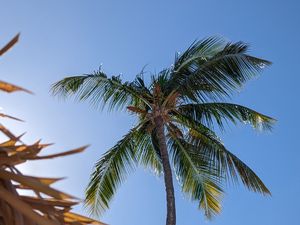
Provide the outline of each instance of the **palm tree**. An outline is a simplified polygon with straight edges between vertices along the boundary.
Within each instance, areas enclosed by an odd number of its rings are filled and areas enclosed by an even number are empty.
[[[271,62],[247,55],[248,45],[242,42],[230,43],[219,37],[212,37],[194,42],[183,54],[176,54],[174,65],[152,76],[148,85],[143,76],[143,72],[137,75],[133,82],[122,82],[120,76],[108,77],[101,69],[90,74],[68,77],[54,84],[52,88],[53,94],[65,97],[72,96],[81,101],[89,100],[91,104],[116,110],[126,109],[138,117],[138,123],[113,147],[106,152],[96,164],[86,191],[86,203],[93,213],[100,213],[109,208],[109,203],[115,193],[117,188],[138,163],[148,167],[164,177],[167,203],[167,225],[176,225],[176,218],[174,191],[172,178],[175,173],[183,192],[191,199],[199,202],[199,208],[203,209],[208,219],[221,211],[220,199],[223,193],[222,184],[229,180],[237,181],[238,177],[248,189],[264,194],[270,194],[270,192],[258,176],[243,162],[225,147],[214,131],[214,124],[224,130],[224,122],[241,122],[250,123],[254,128],[267,130],[272,128],[273,119],[241,105],[223,102],[243,86],[246,81],[255,76],[266,66]]]

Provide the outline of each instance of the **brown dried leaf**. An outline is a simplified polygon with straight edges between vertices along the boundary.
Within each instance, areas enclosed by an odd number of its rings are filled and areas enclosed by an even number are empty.
[[[2,113],[0,113],[0,117],[8,118],[16,120],[21,122],[25,122],[24,121],[15,117],[10,116]]]
[[[31,220],[39,224],[48,225],[57,225],[56,223],[52,222],[51,221],[44,218],[32,210],[32,209],[29,205],[22,201],[17,197],[12,194],[8,191],[2,187],[0,185],[0,198],[5,201],[15,209],[17,210]],[[13,224],[13,218],[11,222],[10,220],[10,224]]]
[[[0,50],[0,56],[2,55],[15,45],[18,41],[19,39],[20,33],[18,33],[14,38],[1,49]]]
[[[41,192],[49,196],[59,199],[74,199],[76,198],[72,196],[54,189],[49,187],[49,186],[44,184],[40,182],[36,179],[31,178],[33,177],[28,177],[24,175],[15,174],[2,169],[0,169],[0,178],[7,180],[12,180],[17,182],[23,185],[31,188],[36,191]]]
[[[78,153],[83,152],[88,146],[89,145],[85,146],[72,150],[60,153],[50,155],[42,156],[37,156],[31,159],[32,160],[48,159],[50,159],[58,157],[65,156]]]
[[[9,93],[17,91],[22,91],[26,92],[30,94],[32,94],[34,93],[30,91],[21,87],[15,85],[2,81],[0,81],[0,90],[4,91]]]

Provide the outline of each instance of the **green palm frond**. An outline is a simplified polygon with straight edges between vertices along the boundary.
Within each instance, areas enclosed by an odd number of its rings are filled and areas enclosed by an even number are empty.
[[[140,72],[136,75],[134,80],[133,82],[136,87],[141,90],[145,92],[150,95],[151,95],[151,93],[144,79],[145,71],[146,66],[144,66]]]
[[[184,141],[184,139],[179,138],[172,134],[169,140],[170,151],[172,154],[172,159],[177,179],[181,185],[183,191],[191,200],[199,202],[199,208],[203,209],[207,218],[211,219],[215,215],[221,213],[221,199],[223,195],[223,191],[221,187],[221,180],[220,176],[214,168],[209,165],[211,164],[207,162],[206,155],[202,154],[202,152],[197,150],[194,146]]]
[[[181,55],[179,54],[176,55],[175,60],[174,67],[174,71],[180,73],[182,69],[197,61],[205,60],[206,58],[210,58],[220,51],[221,51],[225,43],[224,39],[220,37],[211,37],[198,41],[193,42],[189,48],[183,53]]]
[[[147,124],[140,129],[139,130],[139,134],[140,134],[136,139],[136,146],[137,144],[136,153],[136,157],[139,163],[147,168],[150,168],[155,174],[160,175],[162,174],[163,167],[162,166],[162,162],[156,138],[153,137],[153,132],[149,133],[146,129],[147,128]]]
[[[152,89],[156,86],[154,85],[159,85],[161,89],[162,93],[166,94],[164,95],[168,94],[168,88],[167,90],[170,80],[171,73],[173,69],[171,68],[166,68],[159,72],[158,74],[154,75],[151,76],[151,84],[150,88]]]
[[[255,129],[262,130],[271,130],[275,120],[272,118],[257,112],[253,110],[243,106],[237,104],[223,103],[203,103],[201,104],[190,104],[180,105],[178,108],[178,112],[183,115],[185,115],[200,123],[206,124],[207,126],[212,127],[214,123],[217,123],[222,130],[224,127],[223,121],[229,122],[228,121],[235,123],[240,122],[252,125]]]
[[[52,91],[54,95],[58,95],[64,98],[71,96],[75,96],[76,99],[81,100],[89,100],[92,105],[105,107],[103,106],[107,105],[110,110],[115,109],[122,109],[128,105],[139,105],[141,104],[150,106],[147,94],[139,89],[136,82],[128,83],[130,82],[122,82],[120,76],[113,76],[109,79],[106,74],[101,71],[96,71],[92,74],[90,74],[79,76],[68,77],[56,83],[52,87]]]
[[[105,153],[96,164],[86,191],[86,206],[90,207],[92,213],[96,214],[100,214],[104,211],[109,208],[109,203],[115,193],[117,188],[124,180],[126,176],[135,166],[137,162],[136,157],[134,153],[135,146],[134,141],[137,134],[138,128],[133,129],[126,135],[112,148]]]
[[[265,194],[270,194],[270,192],[260,178],[248,166],[232,153],[228,151],[214,132],[208,128],[201,124],[195,121],[191,118],[182,116],[177,116],[177,119],[189,129],[187,141],[196,147],[214,163],[219,170],[221,174],[223,174],[226,180],[237,181],[239,177],[242,182],[249,190],[260,193]]]
[[[224,44],[225,42],[217,38],[210,38],[196,43],[182,55],[182,59],[175,63],[174,71],[171,76],[169,84],[171,89],[177,89],[182,96],[193,101],[204,101],[212,98],[217,99],[228,97],[235,91],[240,89],[244,83],[256,75],[266,66],[272,64],[268,61],[254,57],[247,54],[248,46],[247,44],[241,42]],[[184,56],[188,54],[188,58]],[[208,53],[205,52],[208,48]]]

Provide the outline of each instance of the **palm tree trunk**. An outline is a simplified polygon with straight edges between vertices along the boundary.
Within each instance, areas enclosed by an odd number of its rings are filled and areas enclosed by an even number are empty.
[[[167,208],[167,212],[166,225],[176,225],[176,215],[175,200],[173,182],[172,177],[172,173],[170,165],[168,152],[167,147],[165,134],[164,129],[163,119],[159,116],[155,118],[155,123],[157,130],[157,134],[158,142],[162,160],[164,175],[165,186],[166,192]]]

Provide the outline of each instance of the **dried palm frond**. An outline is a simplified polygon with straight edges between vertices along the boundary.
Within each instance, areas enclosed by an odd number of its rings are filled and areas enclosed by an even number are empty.
[[[93,225],[105,225],[105,224],[87,217],[71,212],[72,206],[78,204],[78,199],[70,195],[52,188],[50,185],[61,179],[59,178],[52,178],[36,177],[25,175],[15,167],[18,165],[25,163],[30,160],[36,160],[49,159],[78,153],[84,151],[87,146],[64,152],[45,156],[39,156],[40,152],[50,144],[42,144],[38,141],[31,145],[24,144],[21,140],[22,136],[16,136],[0,123],[0,132],[9,139],[0,143],[0,225]],[[0,90],[5,92],[24,91],[30,93],[31,92],[23,88],[1,81],[0,82]],[[10,49],[18,40],[19,33],[4,47],[0,51],[0,56]],[[1,113],[0,117],[18,120],[20,119]],[[26,193],[22,190],[32,191],[32,195]]]
[[[45,225],[78,224],[84,225],[89,224],[97,224],[101,225],[102,223],[86,217],[70,212],[73,206],[78,204],[78,200],[70,195],[52,188],[50,185],[61,179],[58,178],[50,178],[27,176],[15,167],[20,164],[25,163],[29,160],[38,160],[47,159],[74,154],[84,151],[86,146],[72,150],[56,154],[43,156],[39,155],[42,150],[48,146],[47,144],[42,144],[38,141],[31,145],[27,145],[20,141],[20,137],[15,136],[7,129],[2,125],[0,130],[4,135],[8,137],[7,141],[0,143],[0,225],[34,225],[41,224]],[[22,194],[22,190],[31,190],[33,194],[29,195]]]

